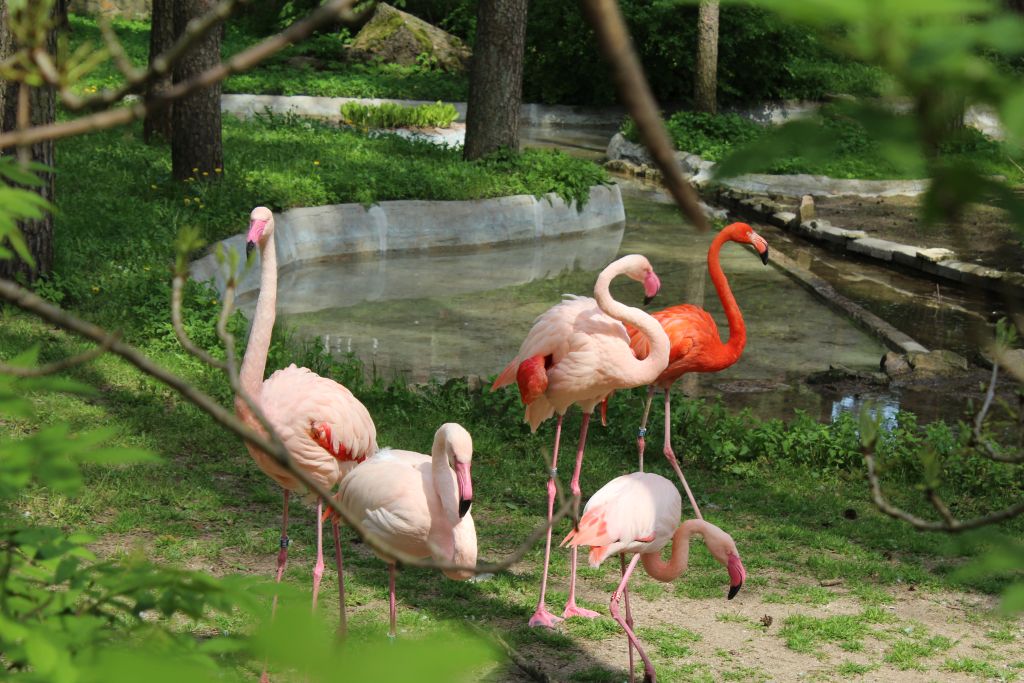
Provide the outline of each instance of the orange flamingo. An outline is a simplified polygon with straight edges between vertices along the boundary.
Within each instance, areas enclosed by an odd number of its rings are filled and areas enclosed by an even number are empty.
[[[768,243],[747,224],[738,222],[724,227],[712,242],[707,255],[708,270],[725,312],[729,327],[729,341],[722,343],[715,321],[709,313],[700,307],[688,304],[676,305],[651,314],[665,330],[670,342],[669,362],[666,368],[649,387],[641,424],[638,434],[639,468],[643,472],[646,426],[655,388],[664,389],[664,454],[677,474],[697,517],[703,518],[671,447],[670,392],[672,385],[687,372],[716,372],[731,366],[740,358],[746,343],[746,329],[741,313],[719,262],[719,253],[723,245],[729,241],[752,245],[766,265],[768,260]],[[648,356],[650,345],[647,335],[632,327],[628,327],[631,347],[640,360]]]
[[[550,554],[558,452],[563,418],[570,405],[579,404],[584,412],[571,487],[577,507],[581,494],[579,480],[589,421],[594,408],[615,390],[641,386],[654,380],[664,368],[668,357],[668,340],[661,326],[643,310],[626,306],[613,299],[609,291],[611,280],[621,274],[643,283],[647,302],[660,290],[660,282],[646,257],[634,254],[622,257],[605,268],[598,277],[594,287],[594,298],[567,295],[566,299],[539,316],[522,344],[517,355],[506,367],[491,386],[493,390],[516,381],[526,408],[525,420],[533,431],[545,420],[558,413],[548,486],[548,527],[539,603],[528,625],[552,627],[562,619],[547,611],[545,600]],[[596,617],[599,613],[576,606],[575,599],[577,552],[574,547],[571,553],[569,594],[563,617]],[[624,323],[629,323],[651,337],[649,352],[640,360],[632,352]]]

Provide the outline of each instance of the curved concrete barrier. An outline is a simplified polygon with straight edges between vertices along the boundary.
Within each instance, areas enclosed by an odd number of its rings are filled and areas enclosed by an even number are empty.
[[[625,215],[620,188],[616,185],[591,187],[589,199],[582,208],[550,192],[539,199],[529,194],[470,201],[431,201],[409,200],[381,202],[368,208],[357,203],[293,209],[275,214],[275,233],[279,266],[282,271],[304,264],[344,256],[396,253],[418,250],[469,250],[570,236],[624,223]],[[209,254],[191,263],[191,277],[200,282],[211,281],[220,292],[224,291],[225,279],[211,250]],[[238,298],[258,287],[258,269],[252,268],[238,286]],[[224,246],[244,253],[244,233],[221,241]]]

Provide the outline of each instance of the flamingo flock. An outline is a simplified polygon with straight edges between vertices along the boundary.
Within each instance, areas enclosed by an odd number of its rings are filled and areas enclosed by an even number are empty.
[[[634,648],[644,662],[645,680],[655,680],[655,671],[633,629],[628,597],[628,581],[640,559],[651,578],[670,582],[686,571],[690,537],[700,535],[712,556],[728,569],[731,600],[743,584],[746,573],[732,537],[704,520],[670,444],[670,388],[686,372],[715,372],[734,364],[747,341],[743,319],[717,258],[727,240],[751,245],[766,264],[769,245],[745,223],[733,223],[719,232],[708,253],[708,268],[728,319],[730,338],[724,343],[710,314],[686,303],[651,314],[614,300],[608,286],[620,274],[642,284],[647,305],[662,286],[647,257],[633,254],[614,261],[598,275],[592,298],[569,295],[536,319],[515,356],[493,382],[492,391],[516,382],[532,432],[548,419],[557,416],[547,484],[547,536],[538,604],[527,624],[552,629],[565,618],[600,616],[575,604],[578,548],[589,547],[589,565],[596,567],[613,554],[621,557],[622,578],[610,601],[610,612],[628,637],[631,681]],[[276,312],[277,278],[273,213],[262,206],[251,211],[246,247],[261,252],[260,290],[240,371],[235,407],[238,418],[262,433],[260,413],[287,451],[294,465],[327,490],[336,490],[337,504],[364,534],[401,554],[435,560],[449,579],[471,579],[477,556],[477,536],[471,513],[473,438],[463,426],[450,422],[438,427],[430,455],[391,448],[378,449],[375,424],[365,406],[343,385],[293,364],[263,380]],[[582,492],[579,484],[589,421],[597,405],[604,407],[613,391],[649,386],[638,442],[640,471],[615,478],[592,496],[579,517]],[[548,611],[546,602],[559,448],[564,415],[572,405],[579,405],[583,414],[571,483],[575,526],[560,544],[570,548],[569,594],[560,617]],[[324,501],[308,493],[301,481],[269,455],[248,443],[247,448],[259,468],[283,488],[284,506],[275,580],[280,583],[287,564],[289,499],[292,492],[317,505],[317,559],[313,569],[312,603],[315,608],[323,571],[323,521],[331,517],[339,588],[340,632],[345,630],[345,603],[339,519],[322,511]],[[697,518],[681,521],[681,496],[671,481],[643,470],[644,435],[654,389],[665,393],[665,438],[663,451],[679,478]],[[390,637],[396,636],[395,558],[383,551],[376,553],[389,567]],[[662,562],[659,551],[671,542],[671,560]],[[626,614],[623,619],[618,605],[625,596]]]

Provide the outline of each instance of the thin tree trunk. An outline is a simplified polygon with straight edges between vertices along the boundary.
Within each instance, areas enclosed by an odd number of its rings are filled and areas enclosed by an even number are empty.
[[[47,124],[55,121],[56,98],[54,89],[50,86],[34,88],[11,82],[5,82],[0,85],[0,130],[7,131],[17,128]],[[0,261],[0,277],[10,279],[21,277],[29,281],[51,270],[53,261],[53,216],[48,212],[43,219],[21,221],[19,226],[35,264],[34,269],[18,258]],[[54,142],[44,141],[31,146],[17,149],[15,153],[22,162],[31,161],[54,168]],[[6,0],[0,0],[0,60],[8,57],[18,46],[9,31],[10,22]],[[51,204],[54,200],[54,178],[52,172],[43,175],[44,184],[34,190]],[[57,27],[66,23],[66,2],[54,2],[52,13]],[[51,55],[56,55],[56,30],[50,30],[45,46]]]
[[[150,42],[148,63],[151,66],[155,58],[169,48],[175,42],[174,9],[174,0],[153,0],[151,23]],[[143,138],[147,143],[157,139],[167,142],[171,141],[173,104],[147,114],[144,121]],[[173,74],[169,74],[151,83],[144,96],[148,99],[172,85]]]
[[[699,7],[698,28],[698,50],[696,62],[694,105],[695,110],[714,114],[717,110],[717,69],[719,14],[719,0],[702,0]]]
[[[191,176],[206,180],[218,178],[223,165],[220,100],[221,88],[219,84],[200,90],[175,102],[172,113],[171,149],[172,153],[172,174],[175,179],[184,180]],[[217,29],[197,43],[174,67],[174,83],[184,81],[219,63],[222,31]],[[188,22],[212,9],[215,0],[176,0],[174,14],[175,36],[181,35]]]
[[[519,142],[518,122],[521,97],[527,9],[527,0],[480,0],[478,7],[476,39],[472,61],[467,112],[464,158],[468,160],[476,159],[500,148],[508,148],[518,152]]]

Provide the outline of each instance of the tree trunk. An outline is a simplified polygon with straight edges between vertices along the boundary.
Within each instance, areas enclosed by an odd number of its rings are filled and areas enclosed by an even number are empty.
[[[7,131],[17,128],[19,124],[26,127],[46,124],[55,122],[56,97],[54,89],[49,86],[34,88],[11,82],[3,82],[0,86],[0,130]],[[53,216],[48,212],[43,219],[20,221],[19,227],[35,263],[34,269],[16,256],[11,260],[0,261],[0,277],[10,279],[21,277],[28,281],[51,270],[53,261]],[[54,168],[54,141],[45,141],[14,151],[19,159],[26,162],[32,161]],[[6,0],[0,0],[0,59],[6,58],[18,47],[9,31],[10,24]],[[43,175],[44,184],[34,190],[51,204],[54,200],[54,178],[52,173],[47,173]],[[55,2],[51,13],[57,26],[66,24],[66,2]],[[51,55],[56,55],[56,30],[51,30],[47,37],[47,49]],[[27,100],[19,113],[19,102],[23,95]]]
[[[191,176],[206,180],[219,177],[223,164],[220,99],[222,87],[218,84],[199,90],[176,101],[173,106],[171,145],[173,178],[183,181]],[[221,29],[216,29],[192,48],[175,66],[173,76],[174,83],[182,82],[218,64],[220,60]],[[175,36],[181,35],[190,20],[208,12],[215,4],[214,0],[179,0],[174,3]]]
[[[153,0],[148,64],[152,65],[155,58],[173,45],[176,37],[174,21],[174,0]],[[143,138],[147,143],[157,139],[167,142],[171,140],[173,104],[146,114],[143,129]],[[151,83],[144,96],[148,99],[172,85],[173,74],[167,75]]]
[[[478,7],[476,37],[472,61],[467,108],[466,133],[464,156],[465,160],[474,160],[503,147],[518,151],[519,143],[518,123],[521,96],[527,8],[527,0],[480,0]]]
[[[698,42],[694,99],[694,110],[715,114],[717,110],[716,92],[717,88],[717,69],[719,14],[719,0],[702,0],[699,7]]]

